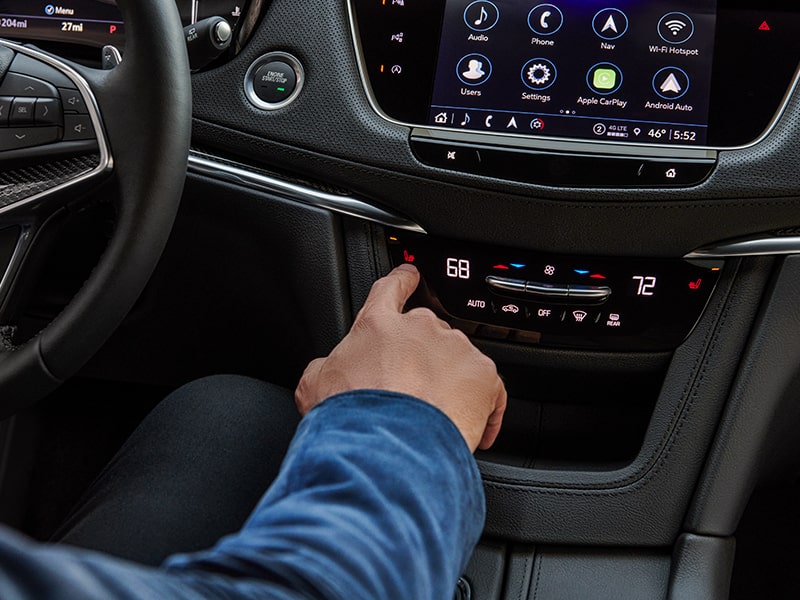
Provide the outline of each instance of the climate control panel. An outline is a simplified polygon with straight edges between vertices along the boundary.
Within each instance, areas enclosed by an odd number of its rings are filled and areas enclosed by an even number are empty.
[[[415,306],[427,306],[453,325],[472,336],[557,347],[629,351],[658,351],[674,349],[688,336],[702,313],[719,278],[724,262],[715,260],[620,258],[548,255],[506,248],[478,246],[470,243],[448,241],[406,232],[391,232],[387,238],[392,264],[411,263],[418,267],[423,279],[411,302]]]

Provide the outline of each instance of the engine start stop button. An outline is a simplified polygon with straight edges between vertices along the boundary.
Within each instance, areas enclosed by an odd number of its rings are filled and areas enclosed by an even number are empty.
[[[296,58],[286,53],[275,52],[261,57],[251,65],[245,78],[245,91],[248,98],[257,107],[268,110],[273,110],[285,106],[294,100],[300,92],[303,80],[303,72],[302,67]]]

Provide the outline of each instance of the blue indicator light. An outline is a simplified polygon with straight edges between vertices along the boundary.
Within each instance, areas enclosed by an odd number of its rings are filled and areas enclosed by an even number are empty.
[[[574,269],[574,272],[580,275],[586,275],[590,273],[590,271],[588,270]]]
[[[510,265],[511,266],[518,269],[520,268],[524,268],[526,266],[525,264],[517,263],[509,263]]]

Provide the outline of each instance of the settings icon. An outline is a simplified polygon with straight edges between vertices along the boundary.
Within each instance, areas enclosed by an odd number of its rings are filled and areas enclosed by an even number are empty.
[[[548,88],[555,82],[557,75],[557,71],[555,65],[549,60],[542,58],[536,58],[528,61],[524,66],[521,73],[523,82],[527,87],[536,90],[543,90]]]
[[[538,86],[542,86],[550,81],[552,74],[551,70],[547,65],[540,63],[535,63],[527,69],[527,77],[531,84]]]

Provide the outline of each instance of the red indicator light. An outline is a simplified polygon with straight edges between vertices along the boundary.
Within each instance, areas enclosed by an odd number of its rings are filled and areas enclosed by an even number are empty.
[[[766,20],[762,22],[758,29],[761,31],[771,31],[771,29],[769,25]]]
[[[591,274],[590,277],[592,279],[600,279],[605,280],[606,278],[604,275],[600,274]]]
[[[112,25],[109,26],[109,34],[113,35],[117,30],[117,26],[112,24]]]
[[[411,255],[407,250],[404,250],[403,254],[404,256],[404,260],[408,263],[412,263],[415,261],[415,257],[412,253]]]
[[[510,268],[509,266],[501,264],[500,264],[493,266],[493,269],[500,270],[509,270]]]
[[[702,284],[702,278],[699,278],[695,281],[690,282],[689,281],[688,286],[690,290],[699,290]]]

